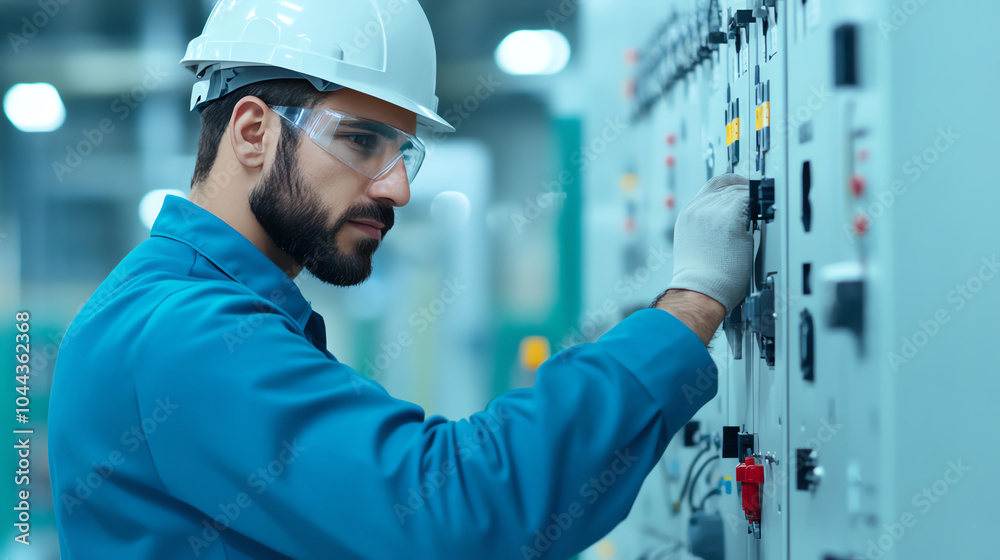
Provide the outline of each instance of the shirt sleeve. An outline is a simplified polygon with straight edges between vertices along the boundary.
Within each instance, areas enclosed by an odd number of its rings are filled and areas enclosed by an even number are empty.
[[[146,441],[166,492],[194,507],[228,544],[248,538],[290,557],[439,558],[561,558],[573,555],[602,537],[623,519],[674,432],[717,393],[717,370],[699,337],[669,313],[653,308],[634,313],[594,343],[581,344],[557,353],[538,369],[535,387],[508,392],[490,402],[484,411],[457,421],[426,415],[417,405],[390,397],[379,385],[320,352],[303,337],[296,323],[254,296],[218,282],[176,293],[160,305],[136,341],[136,398],[142,416],[167,401],[171,411]],[[200,533],[191,540],[193,548],[222,545]]]

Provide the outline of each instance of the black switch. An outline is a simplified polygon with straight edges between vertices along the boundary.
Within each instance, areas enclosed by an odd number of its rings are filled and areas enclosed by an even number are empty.
[[[858,75],[857,47],[858,33],[856,24],[843,24],[834,30],[835,86],[855,86],[859,84]]]
[[[775,186],[775,180],[772,178],[763,178],[760,180],[749,180],[749,192],[750,196],[749,207],[749,212],[751,221],[758,222],[770,222],[774,220]]]
[[[834,302],[829,319],[829,326],[833,328],[848,328],[859,338],[862,336],[864,323],[863,314],[864,284],[862,280],[843,280],[835,284]]]
[[[815,346],[814,333],[815,331],[813,317],[809,311],[805,308],[800,315],[800,363],[803,379],[810,382],[815,381],[815,367],[814,350]]]
[[[755,434],[751,433],[738,433],[739,453],[738,457],[741,463],[745,462],[747,457],[753,456],[755,447],[754,440]]]
[[[697,421],[690,421],[685,425],[683,439],[685,447],[691,447],[697,444],[695,437],[700,427],[700,423]]]
[[[822,472],[819,468],[817,454],[814,450],[806,448],[796,449],[796,489],[800,491],[812,491],[818,483]]]
[[[754,23],[756,19],[753,15],[753,9],[737,9],[733,17],[733,24],[738,27],[745,27],[752,23]]]
[[[725,458],[735,458],[739,457],[739,446],[738,435],[740,430],[739,426],[723,426],[723,434],[722,457]]]

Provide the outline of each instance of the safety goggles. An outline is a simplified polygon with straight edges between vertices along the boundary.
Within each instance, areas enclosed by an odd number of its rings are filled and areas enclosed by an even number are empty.
[[[307,134],[314,143],[342,162],[369,179],[376,180],[385,176],[402,157],[408,180],[412,183],[423,161],[426,151],[425,145],[416,137],[391,125],[326,108],[311,109],[282,106],[270,106],[274,112]]]

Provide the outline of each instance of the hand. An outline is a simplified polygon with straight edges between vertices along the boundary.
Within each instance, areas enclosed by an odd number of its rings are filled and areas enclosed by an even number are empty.
[[[674,275],[668,290],[681,289],[701,293],[720,303],[729,314],[748,294],[752,270],[753,237],[748,227],[749,188],[747,178],[734,174],[725,174],[711,179],[679,215],[675,228],[674,241]]]

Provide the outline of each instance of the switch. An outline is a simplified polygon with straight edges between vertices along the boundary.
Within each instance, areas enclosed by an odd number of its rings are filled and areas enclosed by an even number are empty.
[[[853,223],[854,231],[855,235],[859,237],[864,236],[867,232],[869,228],[869,221],[866,215],[859,213],[855,218]]]
[[[735,170],[736,165],[739,163],[740,153],[740,129],[739,98],[733,101],[731,95],[731,87],[727,87],[727,108],[725,117],[726,127],[726,141],[731,171]]]
[[[751,295],[745,302],[745,311],[749,323],[748,330],[756,334],[759,343],[761,354],[769,367],[774,367],[775,361],[775,303],[774,274],[767,276],[760,291]]]
[[[760,496],[760,487],[764,482],[764,470],[763,465],[756,465],[754,457],[750,456],[736,467],[736,481],[741,484],[742,505],[748,524],[748,533],[752,534],[757,539],[761,539],[760,526],[761,515]]]
[[[815,381],[815,359],[814,355],[815,341],[815,331],[813,318],[808,309],[804,309],[800,316],[800,326],[799,330],[800,338],[800,364],[803,380],[811,382]]]
[[[770,150],[770,80],[762,82],[760,79],[760,68],[758,64],[755,68],[755,92],[756,104],[755,123],[756,145],[756,169],[765,173],[764,167],[763,154]]]
[[[845,24],[836,28],[834,32],[834,60],[835,72],[834,81],[836,86],[856,86],[859,82],[858,76],[857,35],[857,24]]]
[[[859,343],[859,351],[864,352],[864,307],[865,291],[864,268],[860,262],[849,261],[825,266],[821,274],[824,293],[824,306],[827,313],[826,322],[830,328],[843,328],[852,331]]]
[[[756,18],[754,17],[752,9],[738,9],[730,21],[730,28],[742,27],[745,28],[750,24],[755,22]]]
[[[768,223],[774,220],[775,186],[775,180],[772,178],[762,178],[761,180],[749,180],[749,193],[750,197],[749,208],[749,215],[751,222],[758,224],[761,222]]]
[[[805,448],[801,449],[796,449],[796,489],[800,491],[812,491],[819,483],[824,473],[822,468],[818,463],[818,455],[816,451],[812,449]]]
[[[700,423],[697,421],[689,421],[684,428],[683,441],[685,447],[691,447],[696,445],[697,441],[695,437],[700,427]]]
[[[747,432],[743,432],[738,434],[737,438],[739,446],[739,450],[738,457],[741,462],[744,462],[748,457],[752,457],[754,455],[755,445],[755,434]]]
[[[723,426],[722,458],[737,458],[739,455],[739,438],[740,426]]]
[[[858,174],[854,174],[851,178],[851,190],[852,194],[856,197],[860,197],[864,194],[866,185],[866,181],[863,175]]]
[[[829,326],[833,328],[846,328],[852,330],[859,338],[863,331],[863,311],[864,285],[861,279],[840,281],[835,284],[834,303],[830,313]]]

